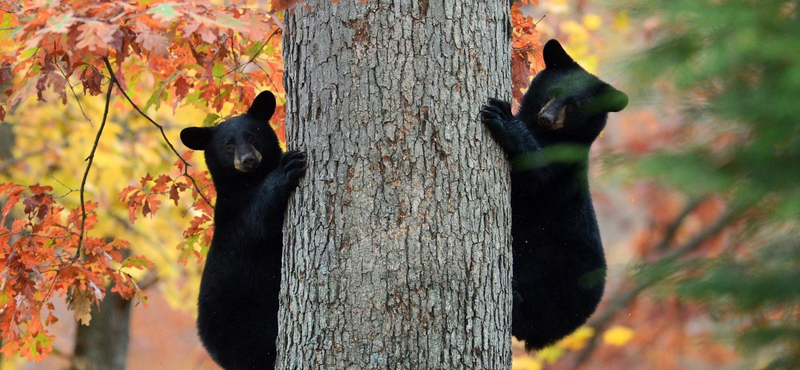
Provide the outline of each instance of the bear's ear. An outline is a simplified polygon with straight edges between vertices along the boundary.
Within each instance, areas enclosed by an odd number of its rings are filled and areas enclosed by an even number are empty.
[[[191,149],[200,151],[205,149],[212,136],[212,129],[209,127],[190,127],[182,130],[180,134],[181,140],[185,146]]]
[[[554,39],[550,39],[545,45],[543,51],[543,57],[545,62],[546,68],[551,68],[564,67],[576,62],[568,55],[558,41]]]
[[[276,100],[274,95],[269,91],[263,91],[255,98],[251,106],[247,111],[247,115],[260,120],[268,121],[274,113],[276,106]]]

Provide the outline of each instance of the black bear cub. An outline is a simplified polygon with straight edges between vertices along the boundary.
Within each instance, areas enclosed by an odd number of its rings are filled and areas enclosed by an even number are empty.
[[[281,270],[282,226],[289,196],[296,187],[305,170],[305,154],[298,151],[282,152],[278,138],[268,122],[277,106],[272,92],[265,91],[258,95],[246,114],[233,117],[214,127],[192,127],[181,130],[181,140],[188,148],[205,151],[205,160],[218,195],[214,212],[215,230],[202,277],[198,302],[198,330],[201,341],[213,359],[226,370],[272,369],[276,358],[277,317]]]
[[[538,349],[553,344],[582,325],[595,310],[604,292],[606,264],[587,179],[589,147],[605,127],[608,112],[618,112],[627,105],[628,97],[583,69],[568,55],[556,40],[550,40],[545,45],[543,53],[546,68],[536,75],[523,98],[517,115],[512,115],[510,103],[493,98],[481,111],[482,121],[494,139],[503,149],[512,164],[511,183],[513,273],[512,286],[513,294],[512,335],[526,342],[527,350]]]

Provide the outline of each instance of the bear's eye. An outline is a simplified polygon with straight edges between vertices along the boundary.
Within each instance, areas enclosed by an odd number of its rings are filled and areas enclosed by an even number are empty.
[[[565,108],[567,113],[572,113],[576,111],[578,107],[578,103],[577,100],[573,99],[568,99],[565,103]]]
[[[254,135],[252,134],[248,134],[247,137],[248,140],[251,144],[255,142],[256,139]]]
[[[234,147],[232,142],[231,144],[230,142],[226,144],[226,149],[228,153],[232,153],[234,151]]]

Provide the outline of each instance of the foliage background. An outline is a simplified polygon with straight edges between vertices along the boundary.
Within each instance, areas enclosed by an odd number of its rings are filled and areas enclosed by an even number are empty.
[[[588,325],[552,348],[530,355],[515,346],[514,370],[620,368],[673,369],[800,368],[799,272],[800,160],[800,54],[794,52],[800,33],[797,1],[757,1],[621,0],[604,4],[589,0],[516,1],[512,7],[515,97],[519,97],[532,74],[541,69],[541,41],[557,37],[582,66],[629,94],[632,103],[624,112],[611,115],[607,129],[592,149],[592,188],[610,268],[606,297]],[[193,188],[214,199],[198,155],[185,156],[193,166],[184,171],[177,131],[188,125],[211,124],[247,105],[255,92],[268,88],[281,97],[280,16],[270,12],[288,7],[289,1],[230,3],[218,1],[185,3],[148,0],[119,6],[83,1],[41,3],[0,1],[0,44],[5,121],[0,128],[0,184],[51,185],[54,203],[77,210],[86,159],[101,123],[109,74],[102,57],[107,55],[120,84],[115,87],[104,132],[82,193],[95,204],[97,222],[87,235],[98,238],[94,247],[111,254],[121,244],[100,240],[110,235],[129,242],[135,257],[125,269],[121,258],[110,260],[112,270],[99,270],[86,259],[87,274],[76,277],[53,273],[76,254],[79,229],[73,226],[70,244],[47,245],[46,238],[31,240],[37,248],[17,244],[24,234],[3,239],[2,257],[4,368],[49,369],[69,366],[76,320],[85,317],[95,294],[87,281],[105,282],[131,274],[136,281],[156,281],[140,291],[135,287],[128,293],[151,298],[133,309],[130,369],[216,369],[197,342],[193,314],[202,258],[211,228],[208,208]],[[10,283],[12,250],[24,251],[31,258],[16,277],[31,283],[25,306]],[[164,135],[119,93],[120,86],[164,131]],[[6,221],[25,219],[24,204],[18,205]],[[51,325],[30,325],[33,316],[47,324],[51,313],[59,320]],[[41,300],[51,285],[56,287],[53,300]],[[103,33],[113,23],[123,34]],[[19,314],[11,315],[7,303],[14,301]],[[62,7],[35,13],[36,7]],[[274,123],[281,130],[281,108]],[[176,143],[176,154],[163,139]],[[9,340],[14,329],[20,341]]]

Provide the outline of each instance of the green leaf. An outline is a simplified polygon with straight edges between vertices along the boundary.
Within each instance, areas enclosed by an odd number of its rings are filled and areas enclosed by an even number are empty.
[[[259,53],[264,53],[264,50],[262,49],[263,43],[259,42],[254,42],[252,45],[245,50],[245,54],[252,59],[256,57],[258,52]]]
[[[74,19],[71,14],[67,13],[60,17],[53,17],[47,20],[49,24],[51,20],[56,22],[50,26],[50,31],[58,33],[67,33],[70,26],[74,23]]]
[[[220,116],[214,113],[210,113],[208,114],[207,114],[203,122],[203,126],[205,127],[209,127],[214,126],[216,122],[220,119]]]
[[[150,9],[149,13],[165,21],[171,21],[179,16],[179,12],[175,8],[175,4],[169,3],[163,3],[158,5],[157,5]]]
[[[147,101],[144,108],[143,107],[143,111],[147,111],[151,106],[155,106],[157,110],[160,106],[161,100],[163,100],[167,98],[162,95],[164,95],[164,91],[160,89],[158,89],[152,93],[150,97]]]
[[[225,66],[219,61],[216,61],[213,68],[212,69],[212,75],[216,78],[221,78],[225,76],[226,70]]]
[[[14,27],[15,25],[14,18],[11,13],[3,12],[0,16],[0,35],[8,37],[9,35],[14,33],[20,27]]]
[[[147,111],[150,107],[155,105],[155,108],[158,109],[162,101],[166,101],[169,97],[165,87],[171,84],[179,75],[183,73],[182,70],[171,75],[166,79],[159,84],[159,88],[155,90],[146,103],[142,111]]]
[[[195,90],[189,93],[185,98],[186,105],[187,104],[204,105],[202,100],[200,97],[201,92],[199,90],[195,89]]]
[[[141,270],[145,269],[145,268],[149,267],[149,263],[144,257],[140,256],[132,256],[125,259],[122,263],[121,268],[135,268]]]
[[[234,29],[241,29],[245,27],[245,24],[241,21],[227,14],[220,12],[215,12],[214,15],[217,19],[216,20],[218,24],[224,27]]]

